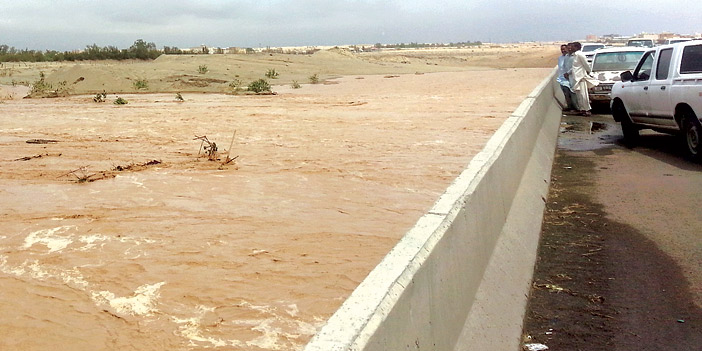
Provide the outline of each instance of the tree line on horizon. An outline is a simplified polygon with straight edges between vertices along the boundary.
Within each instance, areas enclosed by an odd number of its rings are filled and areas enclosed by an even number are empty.
[[[374,46],[377,48],[389,48],[393,49],[406,48],[423,48],[446,47],[455,47],[478,46],[482,45],[481,41],[470,42],[472,41],[465,41],[467,42],[435,43],[420,43],[412,42],[408,43],[390,44],[386,44],[376,43]]]
[[[4,44],[0,44],[0,62],[40,62],[63,61],[100,60],[124,60],[133,59],[146,60],[155,59],[166,51],[158,50],[156,46],[153,42],[146,42],[142,39],[138,39],[127,49],[120,49],[114,46],[110,46],[100,47],[96,44],[88,45],[85,50],[79,52],[74,51],[34,50],[25,49],[19,50]],[[166,47],[171,54],[178,53],[183,53],[177,48],[170,48]]]
[[[120,49],[114,46],[100,47],[96,44],[88,45],[85,50],[79,51],[33,50],[27,49],[20,50],[4,44],[0,44],[0,62],[45,62],[68,61],[99,60],[128,60],[132,59],[147,60],[152,60],[163,54],[171,55],[184,54],[207,54],[211,51],[204,46],[198,51],[184,51],[176,47],[163,46],[163,50],[158,50],[154,42],[146,42],[139,38],[127,49]],[[375,48],[389,48],[393,49],[406,48],[458,47],[475,46],[483,45],[480,41],[468,42],[444,43],[418,43],[414,42],[394,44],[387,44],[375,43]],[[224,54],[223,48],[214,49],[214,53]],[[255,52],[252,48],[247,48],[245,52]]]

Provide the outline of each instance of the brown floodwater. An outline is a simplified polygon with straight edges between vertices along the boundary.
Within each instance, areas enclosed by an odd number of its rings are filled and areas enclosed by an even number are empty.
[[[340,78],[332,84],[306,85],[302,88],[276,87],[276,96],[240,96],[213,94],[183,94],[185,102],[177,102],[172,94],[127,94],[128,105],[113,105],[113,94],[103,103],[93,102],[92,96],[4,101],[0,106],[0,320],[1,350],[188,350],[207,349],[246,350],[300,350],[384,255],[431,205],[523,99],[551,69],[512,69],[473,72],[391,76],[357,76]],[[203,158],[202,135],[217,144],[219,161]],[[235,160],[224,165],[227,155]]]

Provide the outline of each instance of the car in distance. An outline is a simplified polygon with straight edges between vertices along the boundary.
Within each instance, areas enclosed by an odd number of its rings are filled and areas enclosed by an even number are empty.
[[[589,96],[591,104],[605,104],[609,105],[611,98],[611,93],[612,87],[616,81],[621,81],[620,74],[626,71],[634,70],[641,57],[646,49],[641,47],[611,47],[597,50],[593,58],[592,67],[592,75],[599,81],[599,85],[589,89]]]
[[[692,38],[669,38],[671,39],[666,39],[663,45],[675,44],[676,43],[688,41],[693,40]]]
[[[652,48],[645,51],[633,72],[627,71],[621,74],[621,81],[615,83],[612,89],[611,109],[614,120],[620,122],[625,142],[631,146],[635,145],[641,129],[652,129],[660,132],[680,135],[685,147],[685,151],[690,158],[698,162],[702,161],[702,78],[702,41],[689,41],[680,43]]]
[[[581,51],[585,54],[588,63],[591,63],[596,50],[598,50],[606,47],[606,45],[601,43],[582,43]]]
[[[627,46],[642,47],[646,47],[650,48],[655,46],[655,42],[651,39],[637,38],[632,38],[627,41]]]

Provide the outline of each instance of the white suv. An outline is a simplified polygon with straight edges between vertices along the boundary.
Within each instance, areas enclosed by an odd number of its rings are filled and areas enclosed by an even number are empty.
[[[596,50],[598,50],[606,47],[606,45],[601,43],[582,43],[581,51],[585,54],[588,63],[592,63],[592,60]]]
[[[635,69],[640,58],[647,49],[639,47],[614,47],[610,48],[599,49],[595,53],[592,64],[592,75],[599,81],[599,85],[589,89],[589,97],[592,104],[605,103],[609,105],[611,98],[611,93],[612,87],[616,81],[621,81],[620,74],[626,71]]]
[[[702,88],[702,41],[688,41],[680,43],[656,47],[646,50],[633,72],[628,71],[621,74],[621,81],[615,83],[612,89],[612,114],[615,120],[620,122],[626,143],[633,145],[639,137],[639,129],[651,129],[662,132],[681,135],[685,145],[688,156],[697,161],[702,161]]]

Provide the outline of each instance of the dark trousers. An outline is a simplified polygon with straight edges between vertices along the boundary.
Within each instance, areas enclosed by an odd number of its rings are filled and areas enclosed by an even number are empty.
[[[574,92],[571,91],[570,88],[562,85],[560,85],[566,100],[566,107],[573,110],[578,110],[577,101],[577,99]]]

